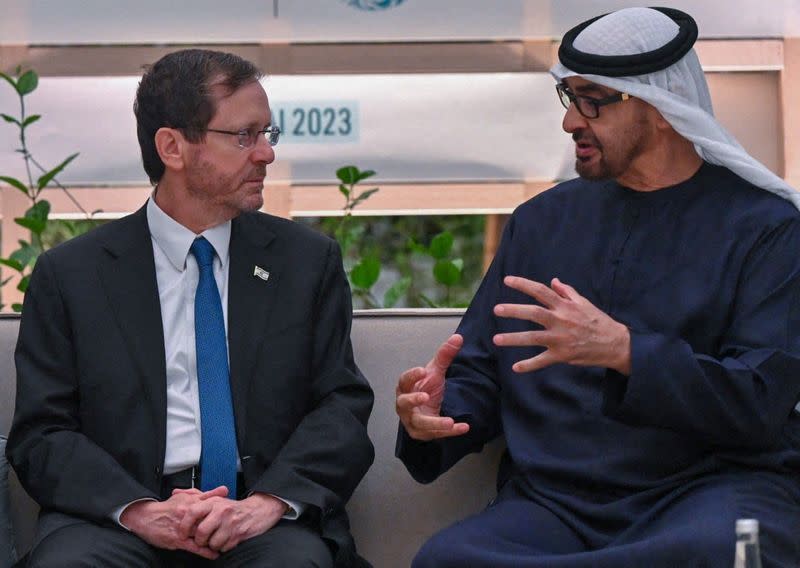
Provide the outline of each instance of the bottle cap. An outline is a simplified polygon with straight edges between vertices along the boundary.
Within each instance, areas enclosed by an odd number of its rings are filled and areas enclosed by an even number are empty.
[[[736,521],[736,533],[757,533],[759,529],[759,524],[758,520],[754,519],[740,519]]]

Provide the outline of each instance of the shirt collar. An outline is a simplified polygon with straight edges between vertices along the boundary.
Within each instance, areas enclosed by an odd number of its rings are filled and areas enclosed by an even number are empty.
[[[199,236],[204,236],[214,248],[222,267],[226,267],[229,257],[229,248],[231,232],[231,224],[230,220],[204,231],[198,235],[179,223],[167,214],[157,205],[152,195],[147,203],[147,219],[151,235],[153,239],[176,269],[182,272],[185,268],[186,259],[193,241]]]

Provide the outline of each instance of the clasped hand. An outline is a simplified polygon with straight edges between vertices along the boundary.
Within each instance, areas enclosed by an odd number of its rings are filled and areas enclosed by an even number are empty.
[[[614,369],[626,375],[630,374],[630,333],[626,326],[617,322],[578,293],[575,289],[555,278],[550,286],[520,277],[507,276],[504,280],[504,284],[529,296],[542,304],[498,304],[493,311],[499,317],[531,321],[540,325],[541,330],[496,334],[492,340],[498,346],[544,346],[545,350],[537,356],[514,363],[513,370],[520,373],[536,371],[557,363],[587,366],[599,366]],[[396,411],[404,428],[413,439],[425,441],[462,435],[469,431],[469,424],[455,422],[451,417],[441,417],[441,406],[444,396],[446,371],[463,344],[463,338],[455,333],[440,346],[432,360],[426,366],[409,369],[400,376],[396,392]]]
[[[125,509],[121,518],[122,523],[141,538],[156,548],[171,550],[182,549],[208,559],[215,559],[223,552],[227,552],[243,541],[263,533],[272,528],[286,512],[286,504],[273,496],[256,493],[240,501],[227,499],[227,488],[220,487],[204,492],[197,489],[176,489],[167,501],[142,501],[134,503]]]

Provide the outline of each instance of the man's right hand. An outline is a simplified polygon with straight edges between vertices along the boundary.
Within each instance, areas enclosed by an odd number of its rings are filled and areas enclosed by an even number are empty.
[[[424,441],[462,435],[470,429],[467,423],[457,423],[450,417],[441,417],[440,410],[444,395],[446,371],[463,344],[462,336],[455,334],[440,346],[432,360],[424,367],[418,367],[407,370],[400,376],[396,392],[396,411],[405,429],[413,439]]]
[[[227,497],[227,490],[224,486],[204,493],[196,489],[175,491],[167,501],[139,501],[130,505],[125,509],[120,517],[121,523],[149,544],[157,548],[171,550],[182,549],[208,559],[216,559],[220,554],[206,546],[198,546],[192,538],[182,537],[179,532],[180,523],[190,506],[204,498],[215,496]]]

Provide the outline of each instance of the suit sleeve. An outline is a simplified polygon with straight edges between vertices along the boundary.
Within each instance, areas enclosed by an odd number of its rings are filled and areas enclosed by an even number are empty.
[[[767,449],[776,443],[800,396],[800,230],[800,222],[794,219],[777,226],[763,235],[749,253],[740,274],[735,303],[731,308],[730,323],[723,336],[717,353],[696,353],[686,341],[649,330],[631,330],[632,373],[628,378],[610,370],[605,381],[604,412],[623,421],[679,430],[717,447]]]
[[[49,254],[43,254],[38,260],[26,293],[15,356],[17,375],[16,406],[7,448],[7,455],[25,489],[41,507],[104,522],[118,506],[141,498],[158,498],[152,492],[140,484],[105,451],[81,433],[81,401],[69,318],[59,291],[56,272]]]
[[[414,479],[422,483],[429,483],[448,470],[463,457],[470,453],[480,452],[485,445],[502,433],[500,414],[500,386],[497,379],[496,349],[492,340],[496,330],[493,308],[500,296],[504,276],[507,272],[506,259],[513,235],[515,222],[513,216],[507,224],[497,254],[456,331],[464,337],[464,345],[448,370],[441,415],[451,417],[458,422],[467,422],[470,426],[469,433],[460,436],[424,442],[411,439],[400,423],[395,453],[402,461]]]
[[[254,491],[274,494],[315,507],[324,516],[329,516],[343,507],[374,460],[374,450],[367,433],[367,423],[374,400],[372,390],[354,362],[350,334],[352,318],[351,297],[338,246],[331,241],[326,257],[325,266],[315,302],[315,315],[313,345],[313,363],[311,367],[312,401],[310,409],[283,446],[274,460],[253,487]]]

